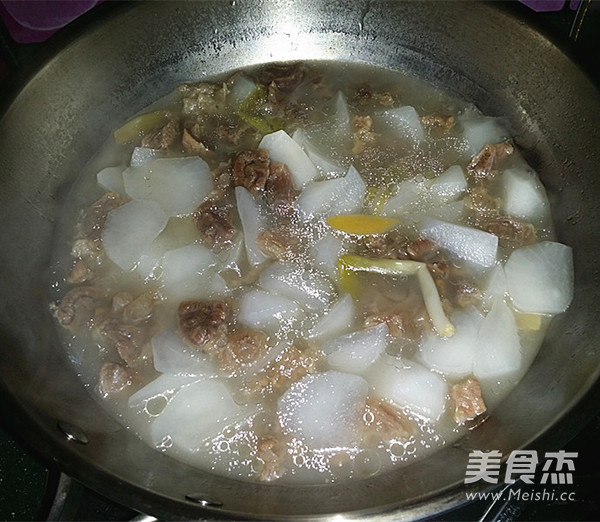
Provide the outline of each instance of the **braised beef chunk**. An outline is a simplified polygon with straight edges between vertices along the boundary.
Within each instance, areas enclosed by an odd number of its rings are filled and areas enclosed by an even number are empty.
[[[142,139],[141,146],[147,148],[162,150],[169,149],[177,143],[180,137],[180,125],[178,119],[171,119],[169,122],[159,129],[147,135]]]
[[[232,223],[232,214],[231,205],[224,200],[217,200],[209,199],[200,205],[193,215],[194,221],[204,240],[212,247],[222,247],[230,244],[236,234],[236,230]]]
[[[267,195],[267,199],[270,206],[277,215],[289,215],[294,212],[293,204],[296,197],[291,174],[288,168],[285,164],[274,162],[270,162],[269,175],[267,179],[265,187]]]
[[[226,84],[220,84],[202,83],[188,83],[180,85],[178,89],[182,96],[182,104],[184,114],[193,116],[218,114],[222,112],[225,107],[226,98],[228,91]]]
[[[81,259],[77,259],[74,263],[70,272],[66,278],[66,281],[71,284],[76,284],[83,283],[93,278],[93,271],[87,262]]]
[[[240,152],[236,157],[233,164],[233,176],[234,186],[241,186],[245,188],[255,195],[262,193],[265,189],[266,184],[269,176],[269,168],[270,164],[268,151],[261,149]]]
[[[62,299],[54,311],[54,315],[60,325],[74,331],[81,327],[85,326],[92,318],[96,307],[100,299],[104,297],[103,293],[100,289],[93,286],[83,285],[71,289]]]
[[[223,162],[211,171],[211,176],[213,180],[213,185],[215,190],[223,193],[227,193],[234,183],[233,178],[233,166],[230,160],[227,162]]]
[[[394,97],[388,92],[376,92],[369,86],[364,85],[358,88],[354,93],[353,98],[358,104],[362,106],[375,107],[379,106],[390,107],[394,105]]]
[[[119,195],[113,192],[108,192],[90,206],[85,212],[82,220],[79,225],[82,237],[94,241],[100,239],[102,231],[104,227],[108,213],[116,208],[120,207],[124,202]]]
[[[295,63],[293,64],[278,64],[270,66],[262,70],[259,76],[260,82],[267,87],[273,85],[280,91],[288,93],[292,91],[300,85],[304,77],[304,71],[300,63]]]
[[[220,369],[228,374],[232,374],[246,366],[255,362],[266,354],[269,348],[266,342],[267,340],[265,333],[257,331],[236,331],[227,336],[226,342],[211,346],[207,349],[217,361]]]
[[[275,259],[283,261],[293,259],[298,253],[300,245],[298,237],[290,233],[289,229],[283,227],[271,230],[267,230],[258,236],[257,243],[261,250],[266,254]]]
[[[143,346],[148,340],[148,333],[147,329],[135,325],[125,324],[114,318],[110,318],[99,326],[99,331],[116,349],[119,355],[128,366],[136,366],[144,362],[146,357],[143,351]]]
[[[429,128],[433,131],[435,131],[436,135],[444,135],[448,133],[453,127],[455,123],[455,119],[453,115],[430,114],[429,115],[425,115],[420,118],[421,123],[425,126]]]
[[[408,441],[415,432],[415,428],[410,421],[400,410],[390,403],[382,399],[376,398],[368,398],[366,404],[364,418],[363,416],[366,430],[366,438],[374,440],[388,441],[394,439],[404,441]]]
[[[228,307],[224,302],[218,301],[184,301],[179,306],[178,310],[179,324],[179,328],[185,339],[194,345],[200,347],[216,336],[225,324],[228,316]]]
[[[283,442],[272,436],[268,436],[259,439],[257,446],[257,457],[262,464],[260,467],[259,476],[260,480],[267,482],[280,478],[286,471],[282,463],[286,450],[286,446]]]
[[[360,154],[367,148],[375,143],[378,135],[372,130],[373,126],[373,121],[371,116],[354,116],[351,123],[353,130],[353,143],[352,154]]]
[[[206,160],[212,158],[214,154],[201,140],[193,131],[193,128],[189,129],[185,128],[182,134],[182,145],[187,154],[199,156]]]
[[[159,300],[155,292],[150,291],[142,294],[136,298],[131,300],[123,306],[122,315],[124,322],[133,324],[137,324],[147,320],[152,314],[155,305]]]
[[[498,216],[500,212],[501,201],[498,197],[491,196],[488,189],[482,186],[476,186],[471,188],[465,200],[465,207],[470,210],[474,220],[477,223],[483,222],[489,218]]]
[[[516,248],[534,243],[538,240],[535,228],[531,223],[527,223],[508,216],[499,216],[481,224],[482,229],[499,237],[500,246]]]
[[[452,386],[450,395],[455,404],[454,416],[457,423],[462,423],[473,419],[487,410],[487,408],[482,397],[481,390],[479,383],[475,378],[469,377],[463,381]]]
[[[396,231],[391,231],[384,234],[372,235],[366,236],[360,240],[360,244],[361,248],[368,256],[377,258],[406,259],[409,257],[406,249],[408,241],[404,235]]]
[[[480,152],[473,157],[467,168],[467,172],[472,179],[476,181],[489,178],[495,175],[499,164],[502,160],[514,152],[514,146],[508,141],[496,144],[486,144]]]
[[[131,383],[130,371],[119,363],[107,362],[102,365],[99,374],[99,388],[100,394],[104,397],[115,394],[121,391]]]

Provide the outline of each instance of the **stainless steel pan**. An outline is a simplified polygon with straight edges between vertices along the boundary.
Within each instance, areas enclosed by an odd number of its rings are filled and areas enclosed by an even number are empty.
[[[313,2],[269,0],[194,1],[190,2],[150,2],[128,7],[95,25],[48,61],[9,103],[0,123],[0,213],[0,266],[1,378],[3,413],[28,442],[71,475],[105,495],[140,510],[172,518],[211,515],[276,518],[346,513],[409,518],[434,513],[464,500],[464,476],[469,449],[557,448],[585,418],[600,396],[594,383],[600,367],[600,317],[597,245],[599,241],[600,93],[572,61],[544,37],[492,5],[478,2]],[[53,228],[65,191],[101,142],[131,115],[181,82],[244,66],[276,60],[321,59],[366,62],[410,72],[477,104],[485,113],[506,116],[529,162],[539,171],[550,195],[559,240],[574,247],[576,279],[575,301],[568,312],[554,320],[549,337],[526,377],[485,423],[458,444],[400,470],[371,479],[317,487],[249,484],[197,471],[152,450],[110,419],[80,384],[61,347],[48,311],[49,254],[53,240]]]

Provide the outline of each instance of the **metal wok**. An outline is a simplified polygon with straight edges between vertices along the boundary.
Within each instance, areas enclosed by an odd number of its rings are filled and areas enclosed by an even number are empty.
[[[0,373],[4,418],[35,448],[64,471],[104,495],[139,510],[168,518],[211,516],[282,518],[344,514],[412,519],[438,512],[465,500],[464,474],[469,450],[558,449],[591,413],[600,394],[595,383],[600,366],[600,289],[596,249],[599,243],[600,147],[600,93],[569,58],[537,32],[490,4],[469,2],[311,2],[271,0],[152,2],[128,6],[95,23],[46,63],[6,105],[0,125],[1,224],[0,231]],[[48,308],[48,271],[54,226],[65,191],[110,132],[130,116],[181,82],[259,62],[322,59],[366,62],[408,71],[475,103],[487,114],[506,116],[527,160],[541,175],[550,196],[559,240],[574,247],[576,280],[575,300],[567,313],[553,320],[550,335],[525,378],[484,424],[459,443],[400,470],[369,479],[318,487],[251,484],[195,470],[152,450],[109,417],[83,387],[61,348]]]

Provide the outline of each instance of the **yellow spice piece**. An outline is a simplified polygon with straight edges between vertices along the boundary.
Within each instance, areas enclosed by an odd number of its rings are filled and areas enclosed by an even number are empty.
[[[543,316],[538,314],[522,313],[515,314],[517,327],[520,329],[531,330],[539,330],[542,326],[542,322]]]
[[[169,119],[169,112],[162,110],[137,116],[130,120],[114,132],[114,139],[117,144],[124,144],[137,138],[142,133],[148,132],[167,123]]]
[[[399,220],[396,218],[384,217],[380,216],[361,214],[346,215],[334,216],[327,218],[327,224],[334,229],[350,234],[357,235],[371,235],[384,233],[399,224]]]

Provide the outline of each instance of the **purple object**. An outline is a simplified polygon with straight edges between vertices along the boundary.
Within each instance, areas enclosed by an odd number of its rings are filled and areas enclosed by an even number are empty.
[[[566,0],[518,0],[523,4],[529,7],[537,12],[547,12],[558,11],[562,10],[566,3]],[[572,10],[576,10],[581,0],[569,0],[569,8]]]
[[[0,0],[0,14],[12,38],[19,43],[35,43],[44,41],[70,22],[96,5],[99,0]]]

